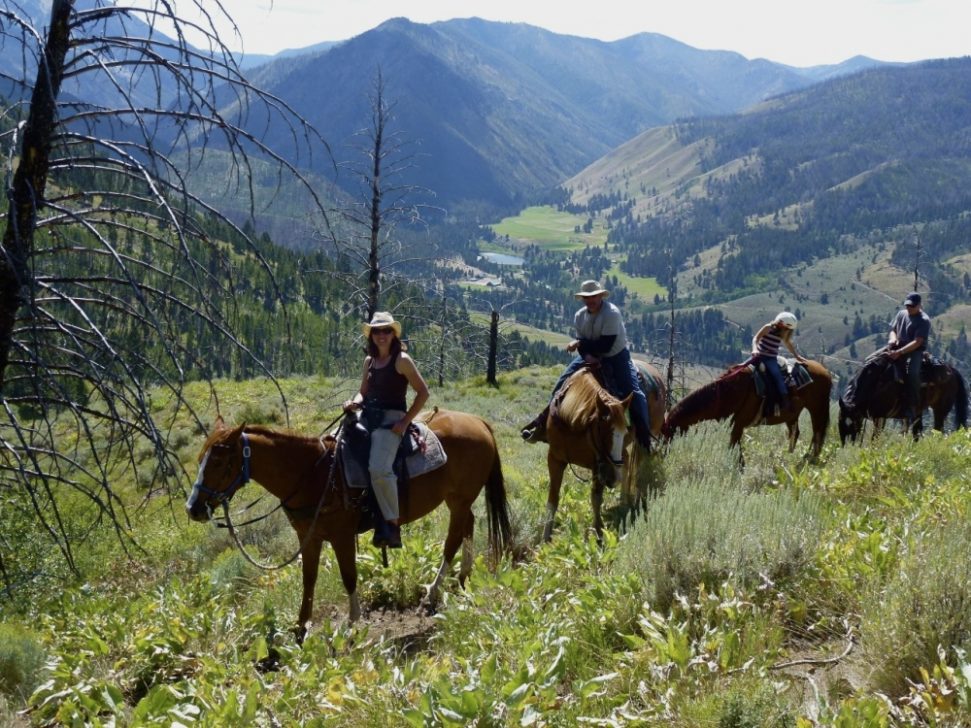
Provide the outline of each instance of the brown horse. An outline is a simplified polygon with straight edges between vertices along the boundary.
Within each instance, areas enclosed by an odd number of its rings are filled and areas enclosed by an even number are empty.
[[[789,436],[789,452],[793,451],[799,436],[799,415],[804,408],[809,411],[813,432],[810,454],[814,457],[818,457],[824,442],[830,418],[830,394],[832,387],[832,374],[821,364],[810,359],[805,365],[812,379],[811,383],[790,392],[790,407],[778,415],[763,416],[763,399],[757,391],[752,370],[745,365],[733,367],[720,377],[688,394],[669,413],[663,427],[663,434],[667,440],[677,433],[683,433],[691,426],[705,420],[721,420],[732,417],[730,447],[739,447],[739,458],[742,462],[740,442],[745,428],[762,424],[786,424]]]
[[[348,489],[336,457],[336,439],[308,437],[260,426],[239,426],[230,430],[219,417],[200,454],[200,470],[185,508],[192,520],[208,521],[214,505],[225,504],[250,477],[279,499],[300,543],[304,586],[296,634],[302,640],[312,615],[314,592],[323,540],[331,543],[348,597],[351,622],[361,616],[357,594],[356,535],[371,527],[362,515],[363,489]],[[473,504],[485,486],[489,543],[497,557],[509,541],[510,529],[504,481],[495,438],[489,424],[474,415],[437,409],[426,421],[442,443],[448,459],[444,466],[412,479],[401,501],[400,523],[408,523],[425,516],[444,502],[450,513],[441,566],[424,602],[433,607],[459,545],[464,542],[460,573],[462,584],[472,568]]]
[[[902,418],[907,401],[906,384],[896,381],[894,365],[884,348],[870,356],[859,371],[853,376],[839,400],[839,416],[838,429],[842,445],[849,439],[855,442],[862,432],[864,417],[874,421],[874,437],[888,418]],[[968,395],[967,384],[959,371],[950,365],[925,355],[925,360],[921,369],[921,400],[916,409],[920,414],[927,408],[932,409],[935,430],[943,431],[947,414],[953,410],[955,428],[966,427],[968,418]],[[923,417],[916,417],[912,425],[912,434],[915,439],[923,432]]]
[[[603,491],[622,479],[625,458],[629,469],[636,468],[635,459],[625,453],[626,445],[632,441],[625,414],[633,395],[621,400],[610,394],[590,369],[581,369],[572,375],[558,392],[547,419],[546,438],[549,444],[547,462],[550,481],[543,540],[550,542],[565,469],[569,464],[590,469],[592,473],[591,497],[593,524],[598,540],[602,539],[603,524],[602,515]],[[664,418],[665,388],[660,375],[653,366],[644,362],[635,362],[639,369],[642,388],[647,396],[652,435],[658,438]],[[631,445],[632,452],[641,448]]]

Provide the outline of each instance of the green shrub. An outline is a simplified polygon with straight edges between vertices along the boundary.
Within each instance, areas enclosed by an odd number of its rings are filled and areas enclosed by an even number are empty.
[[[714,592],[723,581],[751,588],[797,575],[812,559],[820,539],[823,526],[823,503],[810,493],[781,490],[747,494],[736,486],[720,484],[706,477],[702,482],[668,488],[664,496],[652,502],[645,517],[636,524],[620,546],[616,566],[621,572],[632,571],[638,573],[645,587],[645,594],[655,609],[665,613],[677,594],[691,594],[701,583]]]
[[[753,693],[734,689],[720,699],[721,704],[717,724],[718,728],[784,728],[796,726],[795,717],[771,687],[767,685],[763,685]]]
[[[40,676],[45,660],[45,652],[39,641],[30,633],[21,627],[10,624],[0,624],[0,691],[9,696],[23,700],[31,693],[40,681]]]
[[[929,671],[939,662],[939,648],[947,655],[955,655],[955,648],[971,652],[971,526],[965,523],[950,523],[930,533],[912,535],[900,559],[898,569],[881,590],[864,601],[861,629],[861,644],[874,670],[872,680],[877,689],[894,696],[904,695],[908,689],[907,681],[921,681],[921,668]]]

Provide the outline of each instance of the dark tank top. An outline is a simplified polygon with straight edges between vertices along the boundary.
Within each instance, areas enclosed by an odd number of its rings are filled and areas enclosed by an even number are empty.
[[[407,411],[406,396],[408,384],[408,379],[396,371],[395,366],[397,354],[384,367],[376,368],[372,359],[368,372],[368,393],[365,405],[383,410],[394,410]]]

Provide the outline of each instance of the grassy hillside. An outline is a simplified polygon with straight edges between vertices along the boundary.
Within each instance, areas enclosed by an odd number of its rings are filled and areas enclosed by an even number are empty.
[[[435,573],[445,519],[441,512],[404,528],[405,546],[385,569],[366,538],[359,539],[360,590],[367,616],[354,626],[345,623],[346,602],[330,551],[324,554],[312,632],[301,648],[290,635],[301,587],[298,566],[262,573],[246,563],[224,531],[186,522],[178,494],[146,494],[119,481],[119,491],[142,504],[132,524],[144,551],[119,554],[109,533],[88,533],[79,581],[56,582],[57,556],[24,548],[23,563],[3,565],[28,577],[4,597],[0,656],[0,721],[6,725],[46,724],[359,725],[511,725],[812,726],[967,725],[971,719],[971,666],[968,662],[971,591],[970,495],[965,483],[971,440],[967,431],[909,443],[893,432],[864,447],[839,448],[832,435],[816,465],[786,452],[782,428],[756,428],[745,441],[747,468],[738,470],[724,425],[701,426],[676,441],[640,482],[661,487],[644,517],[624,528],[619,492],[606,493],[611,526],[603,550],[591,539],[587,472],[568,472],[553,543],[539,543],[546,485],[544,447],[522,444],[516,429],[542,405],[557,369],[529,369],[502,375],[497,389],[473,380],[434,390],[431,404],[480,413],[495,425],[513,517],[516,557],[489,568],[480,529],[476,543],[477,562],[466,590],[450,582],[443,605],[434,617],[415,613],[416,604]],[[318,434],[356,383],[321,378],[284,381],[294,428]],[[230,420],[282,424],[281,411],[262,381],[220,385],[221,412]],[[294,553],[295,537],[279,514],[241,531],[249,552],[278,564]],[[190,478],[202,436],[187,422],[175,431]],[[249,504],[262,491],[251,483],[235,498],[234,508]],[[5,539],[15,534],[16,514],[0,509]],[[250,512],[265,513],[273,504],[260,502]],[[17,715],[30,691],[29,712]]]
[[[569,198],[562,209],[611,222],[608,243],[626,273],[654,276],[677,287],[679,307],[686,311],[716,308],[741,332],[756,328],[784,308],[800,314],[799,344],[844,374],[851,371],[845,360],[858,360],[876,346],[906,292],[913,289],[916,268],[927,311],[935,321],[933,350],[971,368],[971,353],[966,342],[971,283],[968,272],[971,172],[967,142],[968,90],[971,86],[971,63],[965,58],[899,68],[872,70],[774,98],[740,115],[688,120],[641,134],[563,183]]]

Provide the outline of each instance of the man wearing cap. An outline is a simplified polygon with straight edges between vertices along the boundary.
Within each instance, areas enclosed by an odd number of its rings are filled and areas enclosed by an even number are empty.
[[[904,308],[897,313],[892,323],[888,342],[889,356],[895,363],[895,371],[899,382],[904,380],[904,367],[906,367],[907,399],[904,415],[910,423],[919,415],[920,403],[920,378],[922,358],[931,329],[930,317],[922,310],[921,297],[917,292],[910,292],[904,302]]]
[[[619,308],[605,300],[610,294],[595,280],[586,280],[574,297],[585,305],[576,312],[574,322],[577,338],[566,346],[568,352],[577,352],[577,356],[568,364],[554,386],[550,401],[570,376],[584,366],[601,366],[608,389],[616,396],[622,398],[633,392],[630,410],[637,440],[646,448],[650,448],[650,431],[647,399],[640,386],[639,379],[628,349],[624,324]],[[549,403],[543,412],[522,429],[522,438],[528,442],[537,442],[545,439],[545,430],[549,407]]]

